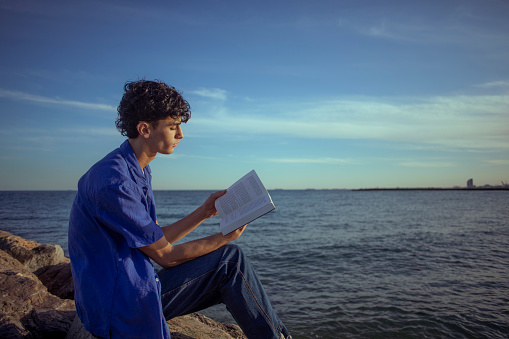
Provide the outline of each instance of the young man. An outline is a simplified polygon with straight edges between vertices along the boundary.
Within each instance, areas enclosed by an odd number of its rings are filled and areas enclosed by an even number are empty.
[[[117,129],[129,139],[97,163],[80,179],[69,222],[69,250],[75,289],[75,299],[78,316],[88,331],[98,338],[170,338],[166,319],[198,311],[223,302],[249,338],[288,338],[289,333],[275,313],[253,268],[238,246],[229,243],[242,235],[245,226],[226,236],[219,233],[200,239],[176,245],[174,243],[188,234],[204,221],[217,214],[213,202],[226,191],[212,193],[206,201],[191,214],[169,226],[160,227],[157,222],[154,198],[151,185],[151,172],[149,164],[158,153],[170,155],[183,137],[181,125],[190,119],[190,106],[174,88],[160,82],[143,80],[125,84],[125,93],[118,108]],[[163,270],[156,273],[150,259],[162,266]]]

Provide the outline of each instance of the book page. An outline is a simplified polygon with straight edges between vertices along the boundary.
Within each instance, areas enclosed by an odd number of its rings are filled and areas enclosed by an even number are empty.
[[[270,202],[270,201],[267,197],[263,196],[262,196],[251,203],[235,211],[232,211],[232,213],[225,215],[225,217],[220,221],[224,224],[228,224],[231,223],[245,215]]]
[[[216,200],[215,205],[218,212],[221,218],[220,224],[220,228],[223,234],[227,234],[244,225],[275,209],[275,207],[269,194],[263,185],[256,172],[253,170],[247,174],[236,182],[228,189],[226,194]]]
[[[255,206],[248,207],[250,203],[254,201],[255,199],[263,196],[266,191],[257,175],[255,171],[253,170],[240,179],[229,188],[227,189],[227,193],[223,196],[216,200],[216,208],[222,218],[244,207],[244,209],[251,209]]]

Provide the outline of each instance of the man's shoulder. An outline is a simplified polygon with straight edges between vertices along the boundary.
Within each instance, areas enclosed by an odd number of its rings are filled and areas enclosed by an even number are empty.
[[[92,166],[91,170],[106,170],[110,169],[116,172],[127,172],[128,168],[126,160],[121,151],[119,147],[108,154]]]
[[[120,150],[121,149],[115,149],[93,165],[81,179],[79,185],[84,186],[89,189],[95,191],[99,191],[107,187],[120,184],[128,179],[129,175],[129,171],[127,163]]]

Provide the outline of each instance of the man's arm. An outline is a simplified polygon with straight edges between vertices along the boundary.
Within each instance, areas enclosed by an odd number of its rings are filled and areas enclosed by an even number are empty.
[[[211,194],[208,198],[202,205],[190,214],[182,219],[168,226],[161,227],[168,242],[172,244],[186,236],[188,234],[204,221],[218,214],[214,204],[216,199],[225,194],[227,190],[224,190]]]
[[[162,227],[164,236],[153,244],[139,248],[144,253],[152,259],[162,267],[171,267],[207,254],[240,237],[245,227],[240,228],[240,229],[225,236],[221,232],[204,238],[177,245],[171,245],[188,234],[204,221],[218,214],[214,204],[216,199],[225,194],[227,191],[220,191],[210,195],[203,205],[198,208],[189,215],[169,226]]]
[[[157,263],[164,268],[172,267],[209,253],[240,237],[246,226],[244,226],[225,236],[221,233],[219,233],[203,238],[177,245],[170,244],[165,237],[163,237],[154,243],[150,245],[138,248]]]

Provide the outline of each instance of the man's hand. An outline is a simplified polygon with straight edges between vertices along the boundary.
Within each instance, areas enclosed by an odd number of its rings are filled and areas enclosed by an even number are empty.
[[[194,240],[186,243],[175,245],[170,244],[164,236],[162,238],[150,245],[139,248],[141,251],[160,265],[165,268],[172,267],[196,258],[211,252],[240,237],[247,225],[244,226],[230,233],[225,236],[221,233],[217,233],[213,235],[203,238]]]
[[[229,242],[237,239],[241,236],[245,229],[247,225],[245,225],[230,233],[223,237],[227,238],[228,243]]]
[[[204,221],[218,214],[214,204],[217,199],[225,194],[227,190],[223,190],[211,194],[204,203],[190,214],[182,219],[170,225],[162,227],[165,236],[168,242],[172,244],[183,238]]]
[[[171,225],[162,227],[165,236],[152,244],[144,247],[140,247],[140,250],[163,267],[171,267],[198,257],[211,252],[230,242],[239,238],[245,230],[246,225],[224,236],[221,232],[207,237],[176,245],[171,245],[183,238],[205,220],[218,214],[215,205],[215,201],[226,193],[226,189],[211,194],[204,203],[189,215]]]
[[[218,213],[215,207],[215,201],[226,193],[226,190],[222,190],[224,191],[219,191],[211,194],[203,204],[200,208],[204,219],[208,219],[218,214]]]

